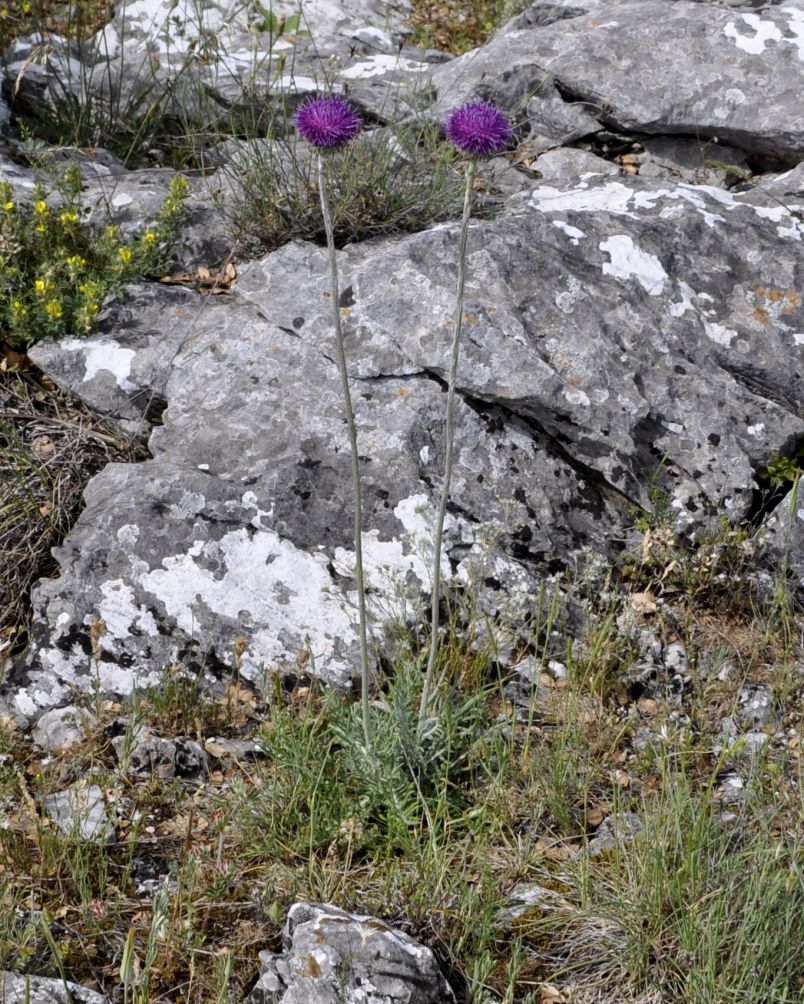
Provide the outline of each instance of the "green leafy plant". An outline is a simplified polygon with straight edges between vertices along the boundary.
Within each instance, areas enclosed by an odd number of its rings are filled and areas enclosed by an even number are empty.
[[[529,6],[527,0],[452,0],[448,3],[436,4],[415,0],[409,22],[413,28],[412,43],[423,48],[437,48],[458,55],[483,44],[499,27]]]
[[[804,462],[804,448],[792,456],[783,456],[777,451],[773,451],[771,461],[765,473],[765,477],[771,486],[778,487],[792,486],[801,479]]]
[[[81,178],[78,169],[72,166],[56,183],[54,192],[49,193],[41,183],[34,188],[31,202],[18,202],[9,183],[0,183],[0,337],[14,349],[24,349],[43,337],[89,333],[105,299],[118,293],[126,281],[161,270],[169,259],[169,250],[183,213],[183,205],[189,187],[185,178],[177,176],[154,223],[130,237],[124,237],[119,227],[110,224],[96,234],[81,224],[84,211],[80,203]]]

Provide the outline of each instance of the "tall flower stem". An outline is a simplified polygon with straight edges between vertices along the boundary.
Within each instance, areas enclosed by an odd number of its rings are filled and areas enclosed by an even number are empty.
[[[337,359],[341,380],[351,454],[355,513],[354,519],[355,558],[356,568],[355,573],[358,595],[360,652],[361,656],[361,696],[363,729],[367,752],[371,750],[371,729],[369,695],[370,675],[362,549],[362,521],[361,488],[356,428],[349,383],[340,317],[338,273],[335,253],[334,234],[327,193],[327,187],[323,156],[320,151],[317,158],[320,199],[329,255],[331,295],[334,328],[336,336]]]
[[[445,518],[453,463],[454,443],[453,413],[462,323],[465,276],[465,256],[471,207],[471,198],[476,168],[476,159],[471,157],[468,165],[458,255],[458,270],[455,312],[446,409],[445,448],[445,462],[442,486],[433,543],[433,567],[431,609],[431,633],[429,654],[419,709],[419,732],[428,715],[438,653],[438,634],[441,591],[441,551]]]

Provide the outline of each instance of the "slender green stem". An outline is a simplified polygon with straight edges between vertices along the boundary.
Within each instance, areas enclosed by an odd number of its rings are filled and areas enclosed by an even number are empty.
[[[347,370],[340,315],[338,277],[332,220],[328,200],[323,155],[318,153],[318,177],[320,198],[329,254],[333,319],[336,337],[337,357],[341,380],[351,453],[355,510],[354,523],[356,578],[358,597],[360,650],[361,654],[361,694],[363,727],[367,751],[371,751],[371,730],[369,697],[370,675],[362,549],[362,522],[361,489],[357,436]]]
[[[454,433],[453,424],[454,401],[462,323],[465,276],[465,255],[476,161],[471,158],[466,173],[466,183],[458,255],[458,272],[451,363],[448,382],[445,437],[445,466],[433,544],[433,564],[431,610],[431,630],[430,647],[419,711],[419,730],[427,718],[438,652],[438,633],[441,586],[441,553],[443,533],[453,462]]]

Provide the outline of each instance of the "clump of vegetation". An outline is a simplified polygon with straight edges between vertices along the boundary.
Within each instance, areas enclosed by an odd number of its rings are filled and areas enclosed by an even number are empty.
[[[280,947],[279,928],[292,902],[311,899],[382,917],[434,947],[459,997],[472,1004],[659,1000],[672,1004],[729,1004],[738,997],[752,1004],[793,1004],[804,985],[804,879],[794,837],[802,824],[799,750],[779,733],[760,756],[717,745],[717,725],[707,714],[712,695],[699,685],[679,704],[670,700],[630,703],[596,681],[588,663],[594,646],[614,677],[624,666],[609,608],[591,611],[587,628],[567,657],[565,678],[534,678],[532,689],[513,700],[488,651],[470,651],[453,639],[448,652],[449,695],[430,732],[417,729],[422,677],[415,651],[402,652],[373,704],[373,751],[367,757],[358,704],[300,681],[290,690],[277,678],[264,696],[237,681],[215,695],[201,693],[180,667],[171,667],[164,686],[121,702],[89,702],[93,717],[79,749],[45,759],[13,733],[10,722],[0,728],[0,859],[0,967],[67,976],[112,994],[127,977],[132,952],[147,969],[141,1000],[242,1000],[257,976],[257,952]],[[116,840],[92,846],[48,824],[42,799],[80,773],[103,787]],[[178,734],[203,745],[211,761],[203,775],[165,780],[156,765],[131,766],[141,728],[172,739]],[[735,804],[720,789],[727,770],[744,778],[743,795]],[[227,749],[227,737],[252,740],[261,753],[251,760]],[[600,851],[594,838],[624,819],[633,821]],[[40,911],[50,916],[58,956],[41,931]],[[530,645],[536,667],[547,665],[547,652],[535,637]],[[616,600],[618,614],[630,605],[625,591]],[[151,892],[142,892],[142,874],[151,877]]]
[[[460,207],[461,180],[453,168],[455,157],[434,125],[422,123],[419,127],[363,135],[327,159],[327,176],[335,239],[337,246],[390,233],[414,232],[451,215]],[[233,195],[227,194],[219,200],[220,209],[231,222],[233,232],[256,250],[272,250],[293,239],[305,239],[324,243],[326,238],[320,210],[315,159],[294,134],[280,139],[243,144],[230,165]]]
[[[804,471],[804,445],[793,456],[782,456],[778,451],[773,451],[771,461],[764,474],[764,479],[771,486],[778,488],[793,487],[798,484]]]
[[[104,301],[118,294],[127,280],[162,271],[169,262],[171,247],[184,214],[188,183],[181,175],[175,178],[156,220],[127,237],[113,224],[92,231],[83,221],[87,211],[81,204],[81,178],[77,167],[69,167],[49,191],[40,183],[34,187],[29,202],[18,199],[9,183],[0,182],[0,478],[0,655],[24,641],[32,583],[56,570],[51,550],[63,540],[81,509],[81,494],[88,479],[110,461],[132,460],[143,456],[143,449],[91,414],[87,408],[57,391],[52,382],[36,374],[24,352],[43,337],[81,336],[91,331]]]
[[[79,40],[89,37],[111,18],[113,7],[113,0],[83,0],[79,3],[66,4],[61,0],[1,0],[0,5],[0,47],[4,47],[17,36],[32,30],[55,31],[71,39]]]
[[[124,237],[119,227],[110,224],[96,234],[81,224],[84,211],[80,203],[81,181],[77,167],[70,167],[56,184],[55,197],[40,184],[34,188],[31,202],[18,202],[9,183],[0,182],[0,338],[13,348],[22,350],[44,337],[89,333],[105,299],[117,293],[126,281],[161,270],[169,259],[170,246],[183,214],[183,203],[189,190],[187,180],[179,175],[171,181],[170,191],[154,223],[130,237]]]
[[[529,6],[528,0],[440,0],[434,3],[427,0],[414,0],[413,11],[408,21],[414,30],[411,42],[423,48],[433,48],[459,55],[483,44],[499,27]]]

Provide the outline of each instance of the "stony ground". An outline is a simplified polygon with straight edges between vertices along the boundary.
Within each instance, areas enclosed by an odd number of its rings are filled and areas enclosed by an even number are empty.
[[[453,688],[448,712],[425,746],[414,745],[411,732],[423,656],[422,638],[406,633],[373,702],[377,750],[367,763],[354,704],[315,685],[304,653],[293,671],[269,674],[262,689],[242,678],[237,639],[231,672],[211,682],[203,664],[170,664],[159,685],[120,699],[89,692],[27,730],[9,716],[0,727],[0,969],[71,979],[120,1001],[242,1001],[259,977],[259,951],[281,949],[281,928],[291,904],[309,899],[380,917],[432,948],[459,1001],[544,1004],[794,1004],[804,995],[804,886],[801,734],[804,727],[804,626],[800,597],[761,534],[713,515],[709,531],[692,541],[675,525],[667,496],[654,484],[616,561],[555,576],[535,598],[528,625],[486,624],[466,596],[452,593],[444,666]],[[30,581],[54,571],[49,548],[65,534],[79,509],[81,487],[107,461],[137,462],[144,448],[59,390],[20,353],[4,347],[0,366],[0,663],[24,640]],[[501,5],[418,5],[410,19],[424,43],[457,53],[482,40]],[[88,660],[99,674],[103,624],[96,624]],[[16,31],[27,10],[6,19]],[[515,650],[500,656],[514,634]]]

